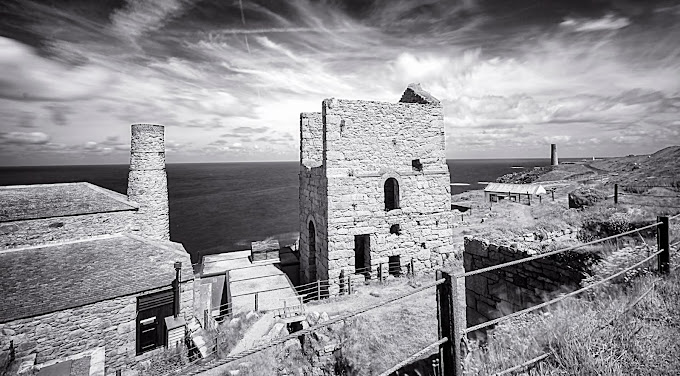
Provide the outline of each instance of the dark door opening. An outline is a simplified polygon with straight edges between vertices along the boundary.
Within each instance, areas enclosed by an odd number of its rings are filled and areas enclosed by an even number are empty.
[[[400,276],[401,274],[401,267],[400,258],[399,254],[394,256],[389,256],[388,265],[388,271],[390,275],[396,276]]]
[[[354,246],[355,254],[355,273],[359,273],[365,275],[367,279],[370,279],[371,266],[370,251],[370,235],[365,234],[363,235],[355,235],[355,248]]]
[[[314,223],[310,220],[308,230],[308,242],[309,246],[308,259],[309,281],[306,282],[312,282],[316,281],[317,277],[316,262],[316,236]]]

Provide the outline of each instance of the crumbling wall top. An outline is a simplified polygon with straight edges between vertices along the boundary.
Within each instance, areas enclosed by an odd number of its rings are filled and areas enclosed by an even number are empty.
[[[433,96],[428,92],[423,89],[419,83],[411,83],[404,92],[399,102],[404,103],[409,103],[430,104],[439,105],[440,101]]]

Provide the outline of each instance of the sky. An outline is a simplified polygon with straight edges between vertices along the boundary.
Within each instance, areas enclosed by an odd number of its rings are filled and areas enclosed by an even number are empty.
[[[680,5],[673,1],[593,0],[285,0],[3,0],[0,4],[0,165],[128,163],[131,123],[165,124],[168,162],[205,162],[299,160],[299,112],[321,111],[321,100],[330,97],[397,102],[408,83],[416,82],[443,102],[448,158],[549,158],[549,143],[557,143],[561,157],[611,156],[649,153],[680,142]]]

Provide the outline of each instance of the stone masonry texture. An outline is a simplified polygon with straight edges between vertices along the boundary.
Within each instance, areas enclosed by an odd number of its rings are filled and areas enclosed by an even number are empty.
[[[130,167],[128,181],[128,198],[140,205],[135,217],[135,225],[132,230],[143,236],[155,239],[169,240],[169,213],[167,183],[167,177],[165,167],[164,127],[160,125],[144,124],[132,124]]]
[[[37,364],[73,355],[95,347],[105,347],[105,355],[106,375],[113,375],[117,369],[130,369],[141,361],[158,354],[163,348],[136,356],[136,314],[137,296],[149,294],[159,290],[152,290],[139,295],[120,297],[79,307],[28,318],[20,319],[0,324],[0,351],[8,352],[11,340],[14,342],[17,359],[35,352]],[[187,320],[191,312],[191,303],[193,291],[191,287],[192,281],[181,283],[181,313]]]
[[[402,273],[413,258],[416,271],[441,265],[443,255],[453,250],[449,170],[445,161],[445,143],[442,108],[438,101],[431,103],[392,103],[352,100],[327,99],[323,101],[321,114],[301,114],[300,229],[301,278],[303,282],[309,282],[311,277],[331,280],[331,294],[336,288],[341,269],[355,273],[355,235],[368,235],[370,239],[370,261],[372,270],[376,270],[381,262],[387,265],[390,256],[400,256]],[[385,211],[384,184],[389,177],[396,179],[399,186],[399,208]],[[316,232],[316,276],[310,276],[309,221],[314,221]],[[323,144],[320,166],[307,164],[306,160],[317,160],[319,152],[318,139],[321,135]],[[401,234],[390,234],[390,226],[399,224]],[[413,159],[419,159],[422,169],[415,169],[412,165]]]
[[[471,276],[465,278],[466,310],[467,326],[473,326],[538,304],[555,297],[559,294],[577,289],[584,276],[582,254],[575,252],[565,252],[565,253],[502,268],[492,271]],[[483,240],[466,237],[464,241],[464,270],[468,272],[531,256],[531,254],[515,248],[491,244]]]

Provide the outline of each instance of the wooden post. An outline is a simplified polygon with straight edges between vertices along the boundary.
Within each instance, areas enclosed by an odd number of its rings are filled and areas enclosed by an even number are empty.
[[[224,282],[225,294],[227,298],[227,302],[225,303],[227,306],[226,312],[228,317],[231,317],[232,314],[233,304],[231,296],[231,284],[230,280],[231,278],[229,275],[229,270],[227,270],[227,271],[224,275]],[[220,315],[222,314],[222,310],[220,310]]]
[[[614,187],[614,204],[618,204],[618,184],[615,184]]]
[[[540,195],[538,196],[539,200],[539,204],[543,203],[542,202],[542,196]]]
[[[378,274],[377,272],[379,281],[381,284],[383,281],[383,263],[381,263],[383,262],[379,263]]]
[[[531,196],[528,192],[527,194],[528,200],[528,205],[531,206]]]
[[[16,358],[16,353],[13,340],[10,340],[9,353],[9,358],[10,362],[13,362]]]
[[[209,311],[210,310],[206,309],[204,311],[204,328],[206,331],[209,330]]]
[[[254,296],[255,298],[255,312],[259,312],[258,301],[258,292],[256,292]]]
[[[339,279],[339,295],[343,295],[344,294],[345,284],[345,274],[344,269],[341,269]]]
[[[463,376],[460,349],[460,341],[461,339],[460,330],[456,320],[457,292],[457,279],[450,274],[441,270],[437,270],[436,275],[437,280],[442,279],[446,280],[441,284],[437,285],[437,303],[438,331],[440,339],[445,337],[449,340],[440,347],[439,351],[440,365],[440,370],[439,374],[443,376]]]
[[[555,190],[553,190],[555,189],[551,190],[552,201],[556,200],[555,199],[554,194]]]
[[[657,227],[657,238],[658,250],[663,250],[657,257],[657,262],[658,272],[662,274],[667,274],[670,272],[669,235],[669,218],[666,216],[660,216],[662,217],[657,217],[657,221],[662,223]]]
[[[415,275],[414,266],[414,262],[412,257],[411,256],[410,263],[410,272],[412,277],[416,276]]]
[[[317,279],[317,300],[320,300],[321,298],[321,280],[319,279]]]
[[[351,274],[348,274],[347,277],[347,294],[350,295],[352,294],[352,287]]]

